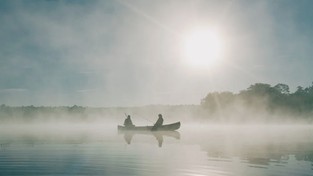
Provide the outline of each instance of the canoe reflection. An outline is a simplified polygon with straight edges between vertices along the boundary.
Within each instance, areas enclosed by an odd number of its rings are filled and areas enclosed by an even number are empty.
[[[163,142],[163,138],[164,136],[169,137],[175,138],[176,139],[180,139],[180,133],[177,131],[120,131],[119,129],[118,133],[120,134],[124,134],[124,138],[127,144],[131,144],[131,139],[132,141],[133,136],[138,135],[150,135],[155,137],[158,142],[158,146],[161,147],[162,147]]]

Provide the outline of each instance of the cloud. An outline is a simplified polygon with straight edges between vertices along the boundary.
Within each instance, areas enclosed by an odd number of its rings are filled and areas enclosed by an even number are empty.
[[[78,90],[75,92],[80,93],[85,93],[97,91],[97,89],[80,89],[82,90]]]
[[[20,92],[24,92],[28,91],[28,89],[18,88],[9,88],[7,89],[0,89],[0,93],[13,93]]]

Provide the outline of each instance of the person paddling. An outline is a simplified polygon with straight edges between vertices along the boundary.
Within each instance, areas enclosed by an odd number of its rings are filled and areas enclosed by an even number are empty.
[[[130,117],[130,115],[127,115],[127,117],[124,122],[124,126],[127,127],[134,127],[135,125],[134,126]]]
[[[151,130],[154,131],[156,131],[159,127],[163,125],[163,121],[162,114],[159,114],[158,117],[158,119],[154,125]]]

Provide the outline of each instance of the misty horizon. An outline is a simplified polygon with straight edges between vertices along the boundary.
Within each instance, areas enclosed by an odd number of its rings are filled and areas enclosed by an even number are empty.
[[[205,121],[211,123],[236,123],[240,122],[259,123],[313,123],[312,117],[313,113],[312,107],[313,105],[313,85],[306,87],[299,86],[295,92],[290,92],[288,85],[280,83],[273,86],[262,83],[255,83],[239,93],[225,92],[211,92],[201,99],[201,103],[197,105],[192,104],[186,105],[151,105],[123,107],[96,107],[75,105],[71,106],[21,106],[13,107],[3,104],[0,107],[0,117],[3,122],[34,122],[39,121],[43,122],[60,121],[88,122],[95,121],[115,120],[120,119],[120,123],[127,114],[138,120],[138,117],[145,121],[153,122],[157,114],[164,114],[166,119],[188,122],[201,122]]]

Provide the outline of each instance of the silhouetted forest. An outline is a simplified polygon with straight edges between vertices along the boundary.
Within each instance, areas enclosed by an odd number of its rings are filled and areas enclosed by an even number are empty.
[[[265,120],[286,120],[292,120],[299,119],[312,121],[313,117],[313,82],[311,86],[305,88],[298,86],[295,92],[291,93],[288,85],[280,83],[274,86],[262,83],[257,83],[252,85],[245,90],[243,90],[236,94],[229,92],[217,92],[209,93],[201,102],[201,106],[206,110],[208,114],[220,116],[222,118],[230,118],[234,115],[242,115],[235,118],[247,120],[249,118],[262,118]],[[251,117],[246,116],[248,113]]]
[[[152,105],[136,107],[86,107],[74,105],[75,106],[69,106],[47,107],[43,106],[37,107],[32,105],[28,106],[13,107],[2,104],[0,107],[0,122],[49,122],[54,121],[85,122],[89,122],[105,120],[106,122],[116,120],[122,123],[125,117],[125,114],[130,114],[134,122],[143,121],[151,125],[156,121],[158,117],[157,115],[161,113],[165,115],[167,119],[184,119],[189,118],[198,111],[198,110],[202,108],[198,105]]]
[[[226,92],[213,92],[209,93],[201,100],[200,105],[151,105],[139,107],[121,107],[101,108],[76,106],[43,107],[27,106],[13,107],[2,104],[0,107],[0,118],[1,122],[20,121],[24,122],[41,121],[90,121],[108,119],[116,119],[122,121],[124,117],[125,113],[132,115],[135,120],[139,118],[151,121],[151,123],[157,119],[157,114],[162,113],[166,119],[174,120],[183,120],[187,121],[202,120],[224,122],[228,121],[233,122],[253,121],[274,122],[288,121],[291,122],[296,121],[309,122],[313,122],[313,84],[306,88],[298,86],[296,91],[291,93],[288,85],[280,83],[274,86],[262,83],[256,83],[238,93]]]

